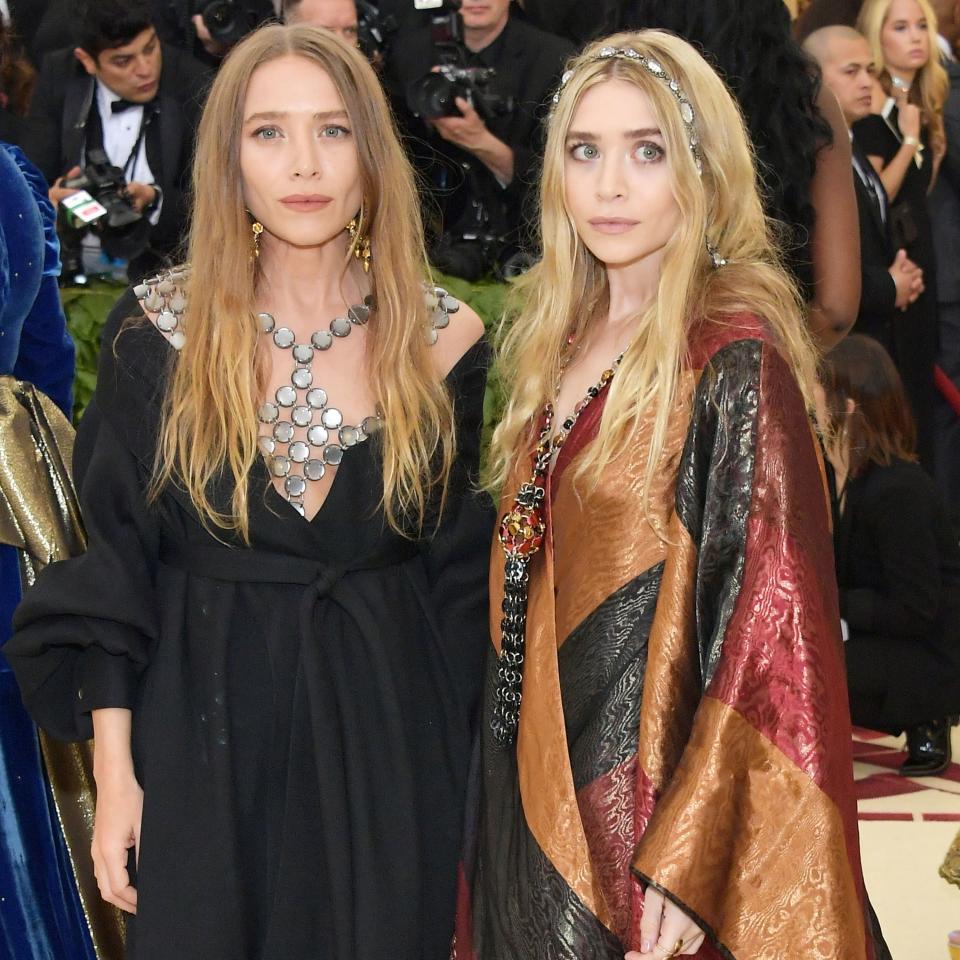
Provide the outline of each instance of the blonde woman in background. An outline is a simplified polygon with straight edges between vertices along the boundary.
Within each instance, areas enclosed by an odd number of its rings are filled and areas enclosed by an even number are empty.
[[[455,956],[483,960],[612,960],[684,956],[866,959],[875,956],[860,868],[847,705],[826,495],[808,412],[815,360],[796,289],[775,256],[742,118],[725,86],[691,46],[668,33],[623,33],[592,44],[569,66],[550,121],[541,191],[543,260],[519,282],[520,309],[503,346],[502,371],[512,393],[492,446],[493,479],[503,484],[503,518],[492,556],[490,654],[482,729],[482,783],[477,845],[467,866],[473,896],[464,898]]]
[[[857,19],[857,29],[866,37],[871,47],[879,84],[874,113],[854,125],[855,138],[879,174],[887,195],[885,207],[894,249],[905,248],[910,259],[923,269],[926,291],[907,311],[896,318],[892,333],[892,353],[909,399],[917,428],[917,451],[922,465],[932,473],[934,440],[934,392],[933,373],[937,342],[936,257],[927,199],[946,149],[942,110],[948,90],[947,74],[938,59],[936,14],[927,0],[866,0]]]
[[[127,955],[133,960],[375,960],[389,939],[397,957],[445,960],[451,939],[466,770],[486,639],[486,550],[492,518],[487,501],[474,493],[487,350],[477,316],[425,282],[428,277],[413,180],[378,82],[362,55],[322,30],[276,27],[259,30],[233,49],[218,73],[200,127],[194,175],[195,206],[187,267],[152,279],[120,300],[107,325],[96,397],[77,438],[77,479],[90,544],[85,556],[49,567],[23,602],[8,651],[33,717],[63,739],[94,736],[98,805],[92,854],[104,898],[130,912]]]

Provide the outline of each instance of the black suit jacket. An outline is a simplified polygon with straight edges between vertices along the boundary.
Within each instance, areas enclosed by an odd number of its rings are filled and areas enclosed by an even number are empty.
[[[888,223],[884,223],[879,210],[856,170],[852,171],[858,207],[861,251],[861,301],[854,331],[871,336],[880,341],[889,352],[893,352],[893,323],[896,310],[896,287],[888,270],[895,256]],[[854,138],[852,145],[853,152],[864,170],[872,169],[866,156]],[[874,180],[875,189],[882,194],[888,210],[889,206],[882,184],[877,176]]]
[[[960,704],[960,547],[957,532],[952,526],[935,482],[916,464],[896,460],[889,466],[872,465],[846,487],[846,501],[841,521],[835,529],[836,555],[841,614],[854,636],[883,637],[922,644],[941,658],[946,669],[937,690],[930,689],[930,696],[944,694],[949,702],[931,708],[930,717],[954,712]]]
[[[497,79],[495,87],[498,92],[512,96],[516,104],[516,110],[509,116],[484,118],[488,128],[514,151],[514,179],[505,191],[479,160],[435,134],[406,107],[406,93],[411,83],[424,77],[439,60],[434,49],[429,28],[415,30],[397,37],[392,46],[387,68],[387,82],[401,125],[409,137],[409,146],[418,169],[431,180],[444,214],[447,228],[451,227],[468,200],[462,170],[467,166],[475,171],[481,190],[502,201],[508,232],[516,229],[536,178],[543,142],[543,120],[548,102],[555,90],[566,59],[573,54],[575,48],[569,42],[511,17],[499,38],[477,56],[481,59],[496,59]]]
[[[177,247],[186,225],[186,200],[196,128],[210,78],[208,70],[182,51],[163,44],[163,64],[157,100],[157,111],[146,130],[145,142],[148,161],[156,183],[164,193],[159,222],[151,229],[150,256],[138,262],[137,270],[149,271]],[[96,110],[95,83],[75,58],[72,47],[48,55],[44,60],[39,76],[30,118],[30,130],[25,140],[25,151],[51,183],[81,161],[86,142],[88,121],[92,111]]]
[[[23,41],[28,54],[35,65],[39,66],[46,55],[69,44],[75,44],[78,39],[78,19],[76,14],[77,0],[8,0],[12,19],[18,34]]]

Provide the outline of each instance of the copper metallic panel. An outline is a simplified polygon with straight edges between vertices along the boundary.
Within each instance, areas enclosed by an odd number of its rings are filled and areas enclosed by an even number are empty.
[[[643,419],[626,452],[606,466],[595,488],[586,480],[574,481],[578,464],[591,448],[588,444],[556,478],[552,504],[557,636],[560,643],[612,593],[664,559],[667,544],[655,533],[645,514],[641,495],[652,428],[652,415]],[[653,477],[649,499],[649,513],[661,532],[666,531],[673,508],[676,475],[690,419],[690,402],[694,386],[694,375],[688,372],[680,379],[678,402],[671,416],[662,457]]]
[[[650,879],[708,924],[730,955],[751,960],[864,960],[868,957],[862,907],[846,850],[844,823],[839,809],[817,784],[732,708],[708,696],[700,706],[690,744],[639,845],[632,866],[642,876]]]
[[[670,528],[672,543],[669,549],[648,646],[648,655],[640,722],[639,763],[655,790],[662,789],[679,761],[687,741],[700,695],[700,668],[694,622],[697,552],[686,530],[675,515]],[[646,803],[638,802],[637,817],[644,823],[649,814],[651,795]]]

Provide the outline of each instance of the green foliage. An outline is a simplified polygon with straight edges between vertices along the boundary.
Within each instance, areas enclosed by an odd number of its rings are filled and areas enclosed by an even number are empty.
[[[95,280],[86,286],[61,289],[61,297],[67,318],[68,328],[76,345],[77,365],[74,388],[75,392],[74,421],[78,422],[95,389],[101,334],[108,313],[123,291],[123,286],[103,280]],[[473,283],[454,277],[438,274],[434,280],[457,298],[470,305],[482,319],[492,344],[503,313],[508,287],[503,283],[487,280]],[[505,400],[503,386],[499,383],[495,371],[491,371],[484,406],[484,449],[487,448],[492,431],[502,411]]]
[[[504,313],[505,303],[509,288],[505,283],[488,280],[473,283],[451,276],[436,274],[435,282],[446,289],[454,296],[471,306],[482,319],[491,344],[495,344],[499,326]],[[483,451],[488,449],[493,430],[502,415],[506,399],[504,388],[496,369],[492,369],[489,374],[484,404]]]
[[[62,288],[61,298],[66,316],[68,329],[76,345],[76,370],[74,386],[74,423],[78,422],[93,394],[95,387],[102,330],[109,312],[124,289],[122,285],[96,279],[86,286]]]

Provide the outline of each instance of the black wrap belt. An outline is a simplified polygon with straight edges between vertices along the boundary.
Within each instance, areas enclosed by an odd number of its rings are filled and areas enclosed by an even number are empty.
[[[186,544],[181,541],[167,540],[161,544],[160,559],[163,564],[200,577],[234,583],[270,583],[305,586],[299,609],[299,624],[301,640],[306,640],[310,633],[311,619],[316,604],[326,598],[334,601],[355,620],[362,633],[370,639],[365,606],[355,592],[344,580],[348,574],[390,567],[410,559],[418,553],[417,545],[411,541],[397,539],[377,553],[346,563],[319,562],[300,557],[252,548]]]
[[[314,736],[317,768],[318,806],[329,813],[319,825],[328,863],[343,863],[343,824],[350,821],[348,788],[336,771],[344,767],[338,724],[321,705],[329,701],[328,688],[321,685],[330,672],[323,660],[323,644],[314,641],[314,617],[320,604],[333,602],[352,620],[357,630],[356,640],[364,646],[370,679],[378,691],[375,704],[383,719],[380,728],[382,766],[392,786],[392,801],[409,810],[416,808],[413,787],[401,767],[392,767],[406,750],[401,702],[391,671],[382,654],[385,641],[383,621],[372,615],[369,604],[347,574],[391,567],[417,556],[417,544],[399,539],[375,554],[347,563],[326,563],[252,548],[200,545],[167,542],[161,545],[160,558],[163,564],[203,578],[236,583],[271,583],[304,586],[299,608],[300,656]],[[330,884],[331,916],[352,917],[352,885],[346,882]],[[336,924],[332,934],[334,956],[343,957],[354,955],[351,924]],[[285,835],[273,838],[269,847],[278,852],[297,841]],[[401,860],[400,876],[408,871],[415,852],[410,850]],[[275,800],[279,810],[286,809],[286,787]],[[400,879],[389,877],[384,866],[384,884],[400,885]],[[277,756],[285,756],[291,745],[286,743],[276,749]]]

